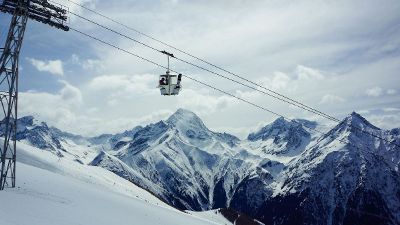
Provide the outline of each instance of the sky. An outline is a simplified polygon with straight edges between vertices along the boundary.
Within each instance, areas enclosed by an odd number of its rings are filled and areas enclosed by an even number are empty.
[[[156,1],[134,0],[74,0],[90,8],[102,13],[131,27],[273,90],[340,119],[355,111],[359,113],[378,127],[389,129],[400,127],[400,1],[396,0],[263,0],[222,0],[218,1],[160,0]],[[183,88],[179,96],[161,96],[157,87],[158,75],[165,73],[165,69],[157,67],[135,57],[83,36],[72,30],[65,32],[34,21],[29,20],[20,56],[19,99],[19,116],[31,115],[63,130],[88,136],[118,132],[165,119],[179,108],[185,108],[198,114],[211,130],[228,132],[243,138],[250,132],[274,120],[276,116],[267,112],[184,78],[182,82]],[[175,60],[171,60],[171,68],[290,118],[300,118],[314,120],[326,125],[333,126],[332,122],[252,90]],[[89,23],[70,14],[68,25],[73,28],[92,35],[163,65],[167,64],[166,57],[129,40]],[[135,32],[75,6],[66,0],[52,0],[68,7],[73,12],[96,21],[137,40],[226,76],[231,76]],[[0,44],[4,43],[11,17],[1,13],[0,20]]]

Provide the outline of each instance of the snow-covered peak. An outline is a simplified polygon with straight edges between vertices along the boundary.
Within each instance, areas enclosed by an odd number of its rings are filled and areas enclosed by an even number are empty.
[[[227,144],[231,147],[235,146],[240,140],[236,137],[232,135],[226,133],[222,133],[214,132],[208,129],[200,118],[194,113],[188,110],[180,108],[174,114],[170,116],[166,122],[170,128],[177,131],[182,140],[186,140],[187,142],[198,146],[203,148],[210,145],[220,145],[216,142],[222,142]]]
[[[42,122],[36,119],[32,116],[25,116],[18,119],[17,118],[18,127],[22,127],[23,129],[28,127],[32,127],[39,126],[48,127],[46,123],[44,122]]]
[[[19,120],[22,124],[33,125],[33,123],[34,117],[32,116],[25,116],[19,119]]]
[[[348,139],[353,143],[364,143],[364,144],[368,143],[371,145],[375,145],[373,143],[376,137],[380,137],[384,135],[384,131],[380,129],[373,125],[360,115],[355,112],[353,112],[344,119],[335,127],[327,133],[324,137],[329,139],[338,138],[344,140]]]
[[[283,118],[284,117],[280,117],[270,124],[263,127],[257,131],[249,134],[247,139],[248,141],[247,145],[252,149],[259,154],[268,154],[285,156],[292,157],[297,155],[304,151],[311,142],[315,139],[310,132],[305,127],[315,127],[316,123],[311,121],[303,120],[293,120],[289,121]]]
[[[17,120],[17,134],[23,132],[29,131],[33,129],[44,130],[48,130],[49,128],[45,122],[42,122],[36,119],[32,116],[25,116],[18,119]],[[2,136],[6,128],[5,125],[5,123],[1,122],[0,123],[0,136]]]
[[[167,121],[173,122],[174,121],[185,119],[190,119],[195,118],[200,119],[196,114],[191,111],[185,109],[179,108],[175,113],[171,115]]]
[[[395,128],[391,131],[383,130],[373,125],[356,112],[353,112],[344,119],[336,126],[328,132],[319,138],[318,143],[314,146],[305,154],[302,156],[308,157],[307,161],[314,165],[322,163],[325,157],[336,152],[341,152],[344,154],[357,154],[368,155],[372,153],[374,155],[380,155],[381,159],[386,160],[386,163],[397,171],[400,165],[400,153],[395,143],[400,143],[400,138]],[[300,158],[299,161],[306,161]]]
[[[75,135],[47,125],[45,122],[40,121],[36,119],[32,116],[25,116],[17,119],[17,126],[16,139],[21,142],[23,142],[40,149],[49,151],[55,154],[60,157],[68,155],[74,158],[78,158],[79,155],[85,155],[85,158],[88,154],[88,151],[82,152],[82,148],[88,148],[89,143],[86,138],[79,135]],[[3,122],[0,127],[0,136],[4,136],[5,127]]]
[[[353,127],[361,129],[370,128],[376,130],[380,130],[380,129],[373,125],[363,117],[359,114],[355,112],[353,112],[343,120],[343,124],[344,124],[349,127]]]
[[[199,117],[194,113],[188,110],[180,108],[172,115],[168,118],[166,122],[171,125],[180,128],[188,127],[208,130],[207,128]]]
[[[288,136],[286,135],[292,134],[292,132],[288,133],[288,131],[295,131],[293,130],[299,131],[296,133],[300,133],[305,135],[308,133],[303,127],[301,122],[293,121],[288,121],[283,118],[284,117],[280,117],[270,124],[267,125],[263,127],[259,130],[253,133],[249,134],[247,139],[250,141],[267,140],[267,139],[275,137],[279,135],[283,135]],[[305,121],[304,119],[303,122]]]

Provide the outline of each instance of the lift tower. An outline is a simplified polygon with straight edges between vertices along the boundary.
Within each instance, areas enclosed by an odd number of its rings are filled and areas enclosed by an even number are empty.
[[[17,119],[18,83],[18,65],[19,55],[28,19],[32,19],[37,21],[65,31],[69,31],[69,27],[64,24],[67,22],[67,10],[60,5],[56,5],[46,0],[0,0],[0,11],[7,13],[12,15],[11,21],[6,41],[3,48],[0,60],[0,99],[2,110],[0,113],[0,129],[4,138],[3,142],[0,141],[0,152],[1,156],[0,169],[0,191],[7,187],[15,187],[16,147]]]

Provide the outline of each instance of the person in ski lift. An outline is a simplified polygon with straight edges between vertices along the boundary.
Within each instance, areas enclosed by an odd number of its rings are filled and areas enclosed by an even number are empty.
[[[166,85],[166,79],[163,77],[162,77],[159,83],[161,85]]]
[[[180,88],[181,78],[182,80],[182,74],[179,74],[177,79],[177,83],[176,88]]]

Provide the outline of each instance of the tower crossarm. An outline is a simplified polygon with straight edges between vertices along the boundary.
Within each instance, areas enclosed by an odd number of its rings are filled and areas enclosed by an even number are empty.
[[[65,31],[69,31],[69,27],[66,25],[68,18],[67,16],[68,10],[64,7],[53,4],[46,0],[31,0],[27,1],[15,0],[4,0],[0,6],[0,11],[7,13],[12,14],[16,13],[22,15],[28,8],[28,15],[27,13],[28,18],[51,26]]]

